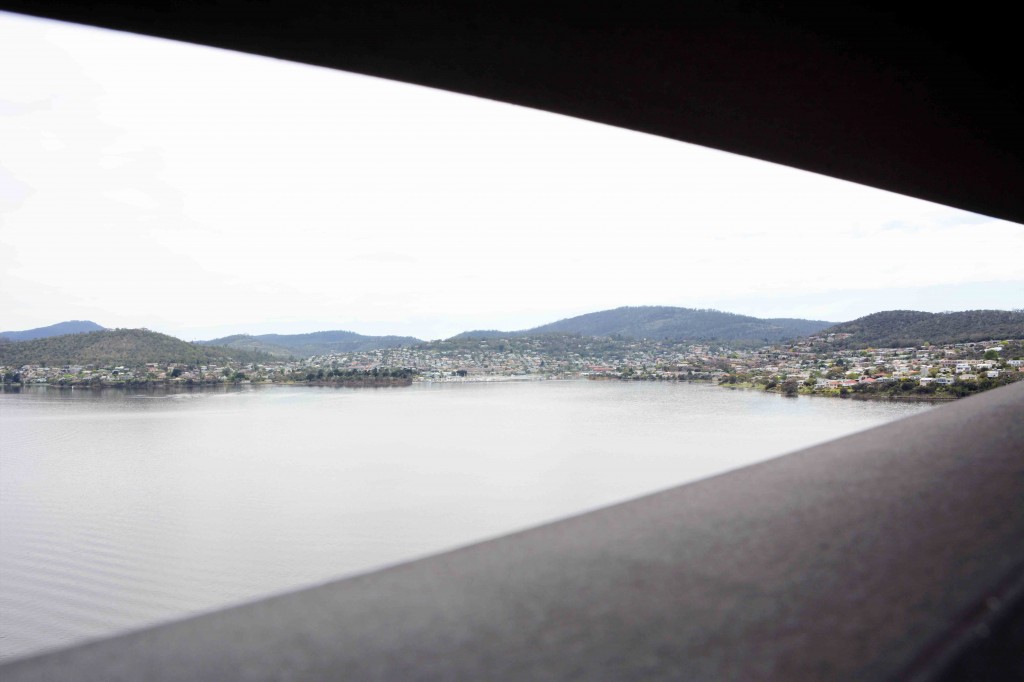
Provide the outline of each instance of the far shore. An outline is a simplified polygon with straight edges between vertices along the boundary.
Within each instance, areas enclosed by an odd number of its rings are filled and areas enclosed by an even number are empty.
[[[286,386],[354,388],[407,387],[416,384],[462,384],[555,381],[652,381],[674,383],[689,383],[720,386],[727,389],[755,391],[789,397],[811,397],[847,399],[858,401],[944,403],[967,397],[944,394],[898,394],[852,391],[842,393],[836,390],[809,390],[802,385],[797,393],[787,394],[777,387],[767,388],[752,383],[724,383],[704,378],[680,379],[629,378],[613,375],[576,375],[529,374],[525,375],[473,375],[438,378],[420,377],[372,377],[353,379],[298,381],[266,381],[210,382],[148,381],[105,383],[10,383],[1,385],[0,392],[15,392],[25,389],[55,389],[61,391],[139,390],[184,392],[206,390],[226,390],[245,387],[261,387]]]
[[[787,396],[781,391],[761,388],[748,384],[744,385],[716,384],[716,385],[733,390],[748,390],[794,398],[799,397],[834,398],[862,401],[891,402],[952,402],[960,399],[960,397],[944,395],[939,396],[933,395],[894,395],[871,393],[853,393],[841,394],[836,391],[827,392],[821,391],[801,391],[796,394]]]

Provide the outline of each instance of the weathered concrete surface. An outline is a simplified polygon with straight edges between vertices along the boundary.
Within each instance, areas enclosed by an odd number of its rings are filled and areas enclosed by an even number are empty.
[[[583,679],[745,680],[926,679],[936,675],[1017,596],[1024,566],[1024,382],[745,469],[507,537],[356,578],[9,665],[0,671],[3,681],[66,680]]]

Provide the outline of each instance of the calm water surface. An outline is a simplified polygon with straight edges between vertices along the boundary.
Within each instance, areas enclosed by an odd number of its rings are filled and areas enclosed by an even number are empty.
[[[713,475],[930,408],[925,406],[777,396],[701,385],[585,381],[427,385],[388,389],[277,387],[171,393],[37,389],[0,394],[0,660],[7,660],[408,560]]]

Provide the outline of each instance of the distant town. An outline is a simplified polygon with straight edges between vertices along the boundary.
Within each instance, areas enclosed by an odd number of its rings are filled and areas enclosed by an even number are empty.
[[[506,338],[463,338],[421,343],[414,346],[314,355],[302,359],[205,362],[146,362],[133,365],[124,364],[43,366],[34,364],[0,367],[4,386],[44,386],[70,388],[179,388],[263,384],[366,386],[407,385],[416,382],[474,382],[582,379],[632,381],[704,381],[728,387],[759,389],[789,395],[821,395],[870,399],[921,400],[953,399],[1024,379],[1024,340],[1004,339],[906,347],[855,349],[842,347],[849,334],[813,335],[788,344],[773,344],[751,349],[712,343],[549,334]]]

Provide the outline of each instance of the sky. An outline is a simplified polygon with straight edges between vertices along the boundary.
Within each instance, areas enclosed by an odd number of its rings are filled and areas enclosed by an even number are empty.
[[[842,321],[887,309],[943,310],[1024,308],[1024,258],[1024,226],[702,147],[530,109],[395,82],[228,51],[0,13],[0,276],[0,330],[16,330],[87,318],[107,327],[144,327],[194,341],[236,333],[298,333],[331,329],[436,339],[471,329],[521,329],[584,313],[627,305],[664,305],[717,309],[762,317],[796,317]]]

